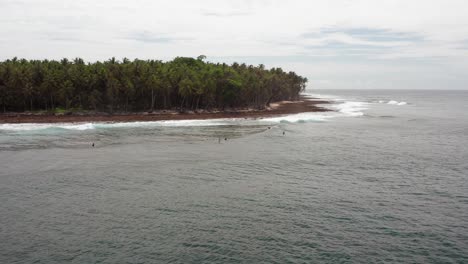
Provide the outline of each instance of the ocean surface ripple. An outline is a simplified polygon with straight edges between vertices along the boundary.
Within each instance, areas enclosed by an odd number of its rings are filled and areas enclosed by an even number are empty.
[[[310,113],[257,120],[225,120],[131,123],[45,124],[0,125],[0,263],[468,263],[468,122],[466,118],[468,92],[406,91],[318,91],[309,95],[333,100],[330,113]]]

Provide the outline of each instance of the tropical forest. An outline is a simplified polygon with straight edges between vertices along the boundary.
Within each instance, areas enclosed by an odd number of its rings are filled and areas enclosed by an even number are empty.
[[[152,60],[130,60],[125,58],[120,61],[113,58],[103,62],[87,62],[79,58],[73,60],[63,59],[59,61],[53,60],[30,60],[13,58],[0,62],[0,111],[6,112],[43,111],[55,111],[59,109],[70,111],[101,111],[110,113],[119,112],[155,111],[169,109],[183,111],[190,111],[218,109],[247,108],[264,109],[273,102],[287,100],[298,100],[301,91],[305,89],[307,78],[302,77],[293,72],[287,72],[279,68],[266,69],[264,65],[257,66],[235,63],[231,64],[206,62],[206,57],[202,55],[196,58],[178,57],[170,61]]]

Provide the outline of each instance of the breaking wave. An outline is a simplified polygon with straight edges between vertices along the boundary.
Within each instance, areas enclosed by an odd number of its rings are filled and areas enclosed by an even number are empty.
[[[114,128],[130,128],[145,127],[149,128],[154,127],[177,127],[200,126],[213,126],[232,125],[229,119],[212,119],[210,120],[180,120],[160,121],[138,122],[107,122],[85,123],[33,123],[11,124],[0,124],[0,130],[15,131],[23,131],[42,130],[55,129],[74,130],[79,131],[99,129]]]
[[[281,123],[285,122],[290,123],[294,123],[315,122],[322,122],[332,117],[331,115],[315,113],[311,112],[305,112],[307,113],[302,113],[283,116],[274,117],[261,119],[262,122],[277,123]]]
[[[122,128],[141,128],[174,127],[190,127],[213,126],[247,125],[285,123],[323,122],[331,118],[340,117],[356,117],[364,115],[363,111],[368,109],[368,103],[356,101],[348,101],[342,98],[330,95],[314,94],[307,93],[303,95],[310,98],[319,98],[332,102],[324,107],[334,110],[329,112],[308,112],[288,115],[275,117],[271,117],[256,119],[246,119],[242,118],[234,119],[216,119],[194,120],[176,120],[158,121],[136,122],[98,122],[76,123],[33,123],[11,124],[0,124],[0,131],[11,131],[15,132],[28,131],[43,131],[56,130],[81,131],[101,129]]]
[[[403,101],[399,102],[395,100],[386,101],[382,100],[379,100],[378,103],[383,104],[396,105],[400,106],[404,105],[408,105],[406,104],[408,103]]]
[[[305,93],[304,96],[311,98],[316,98],[325,99],[331,102],[331,105],[325,106],[342,114],[340,116],[351,116],[355,117],[364,115],[363,111],[369,108],[368,107],[369,103],[365,102],[357,101],[352,101],[337,96],[331,95],[319,94]]]
[[[362,102],[358,102],[351,101],[347,102],[343,102],[343,103],[332,106],[332,108],[334,108],[339,112],[349,116],[362,116],[365,114],[361,111],[368,109],[367,104],[368,103]]]
[[[43,123],[45,124],[39,123],[22,123],[20,124],[0,124],[0,130],[15,131],[21,131],[42,130],[55,129],[76,130],[85,130],[94,129],[94,124],[92,123]]]

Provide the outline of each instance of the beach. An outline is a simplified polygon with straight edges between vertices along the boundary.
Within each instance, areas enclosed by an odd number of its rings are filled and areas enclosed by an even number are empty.
[[[151,113],[147,112],[117,113],[112,114],[99,112],[87,113],[53,114],[37,114],[25,112],[23,113],[6,113],[0,114],[0,123],[67,123],[90,122],[123,122],[177,120],[211,119],[228,118],[259,118],[286,115],[307,112],[326,112],[330,110],[320,105],[330,103],[323,99],[304,97],[297,101],[286,101],[271,103],[270,106],[262,110],[250,109],[236,109],[220,111],[202,111],[180,112],[171,110],[163,111],[159,111]]]

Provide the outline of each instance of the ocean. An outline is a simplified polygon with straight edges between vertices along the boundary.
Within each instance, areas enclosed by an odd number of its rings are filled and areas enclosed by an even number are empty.
[[[305,94],[330,100],[332,112],[308,113],[261,119],[234,119],[115,123],[49,124],[0,124],[0,263],[468,263],[468,91],[352,90],[312,90]]]

